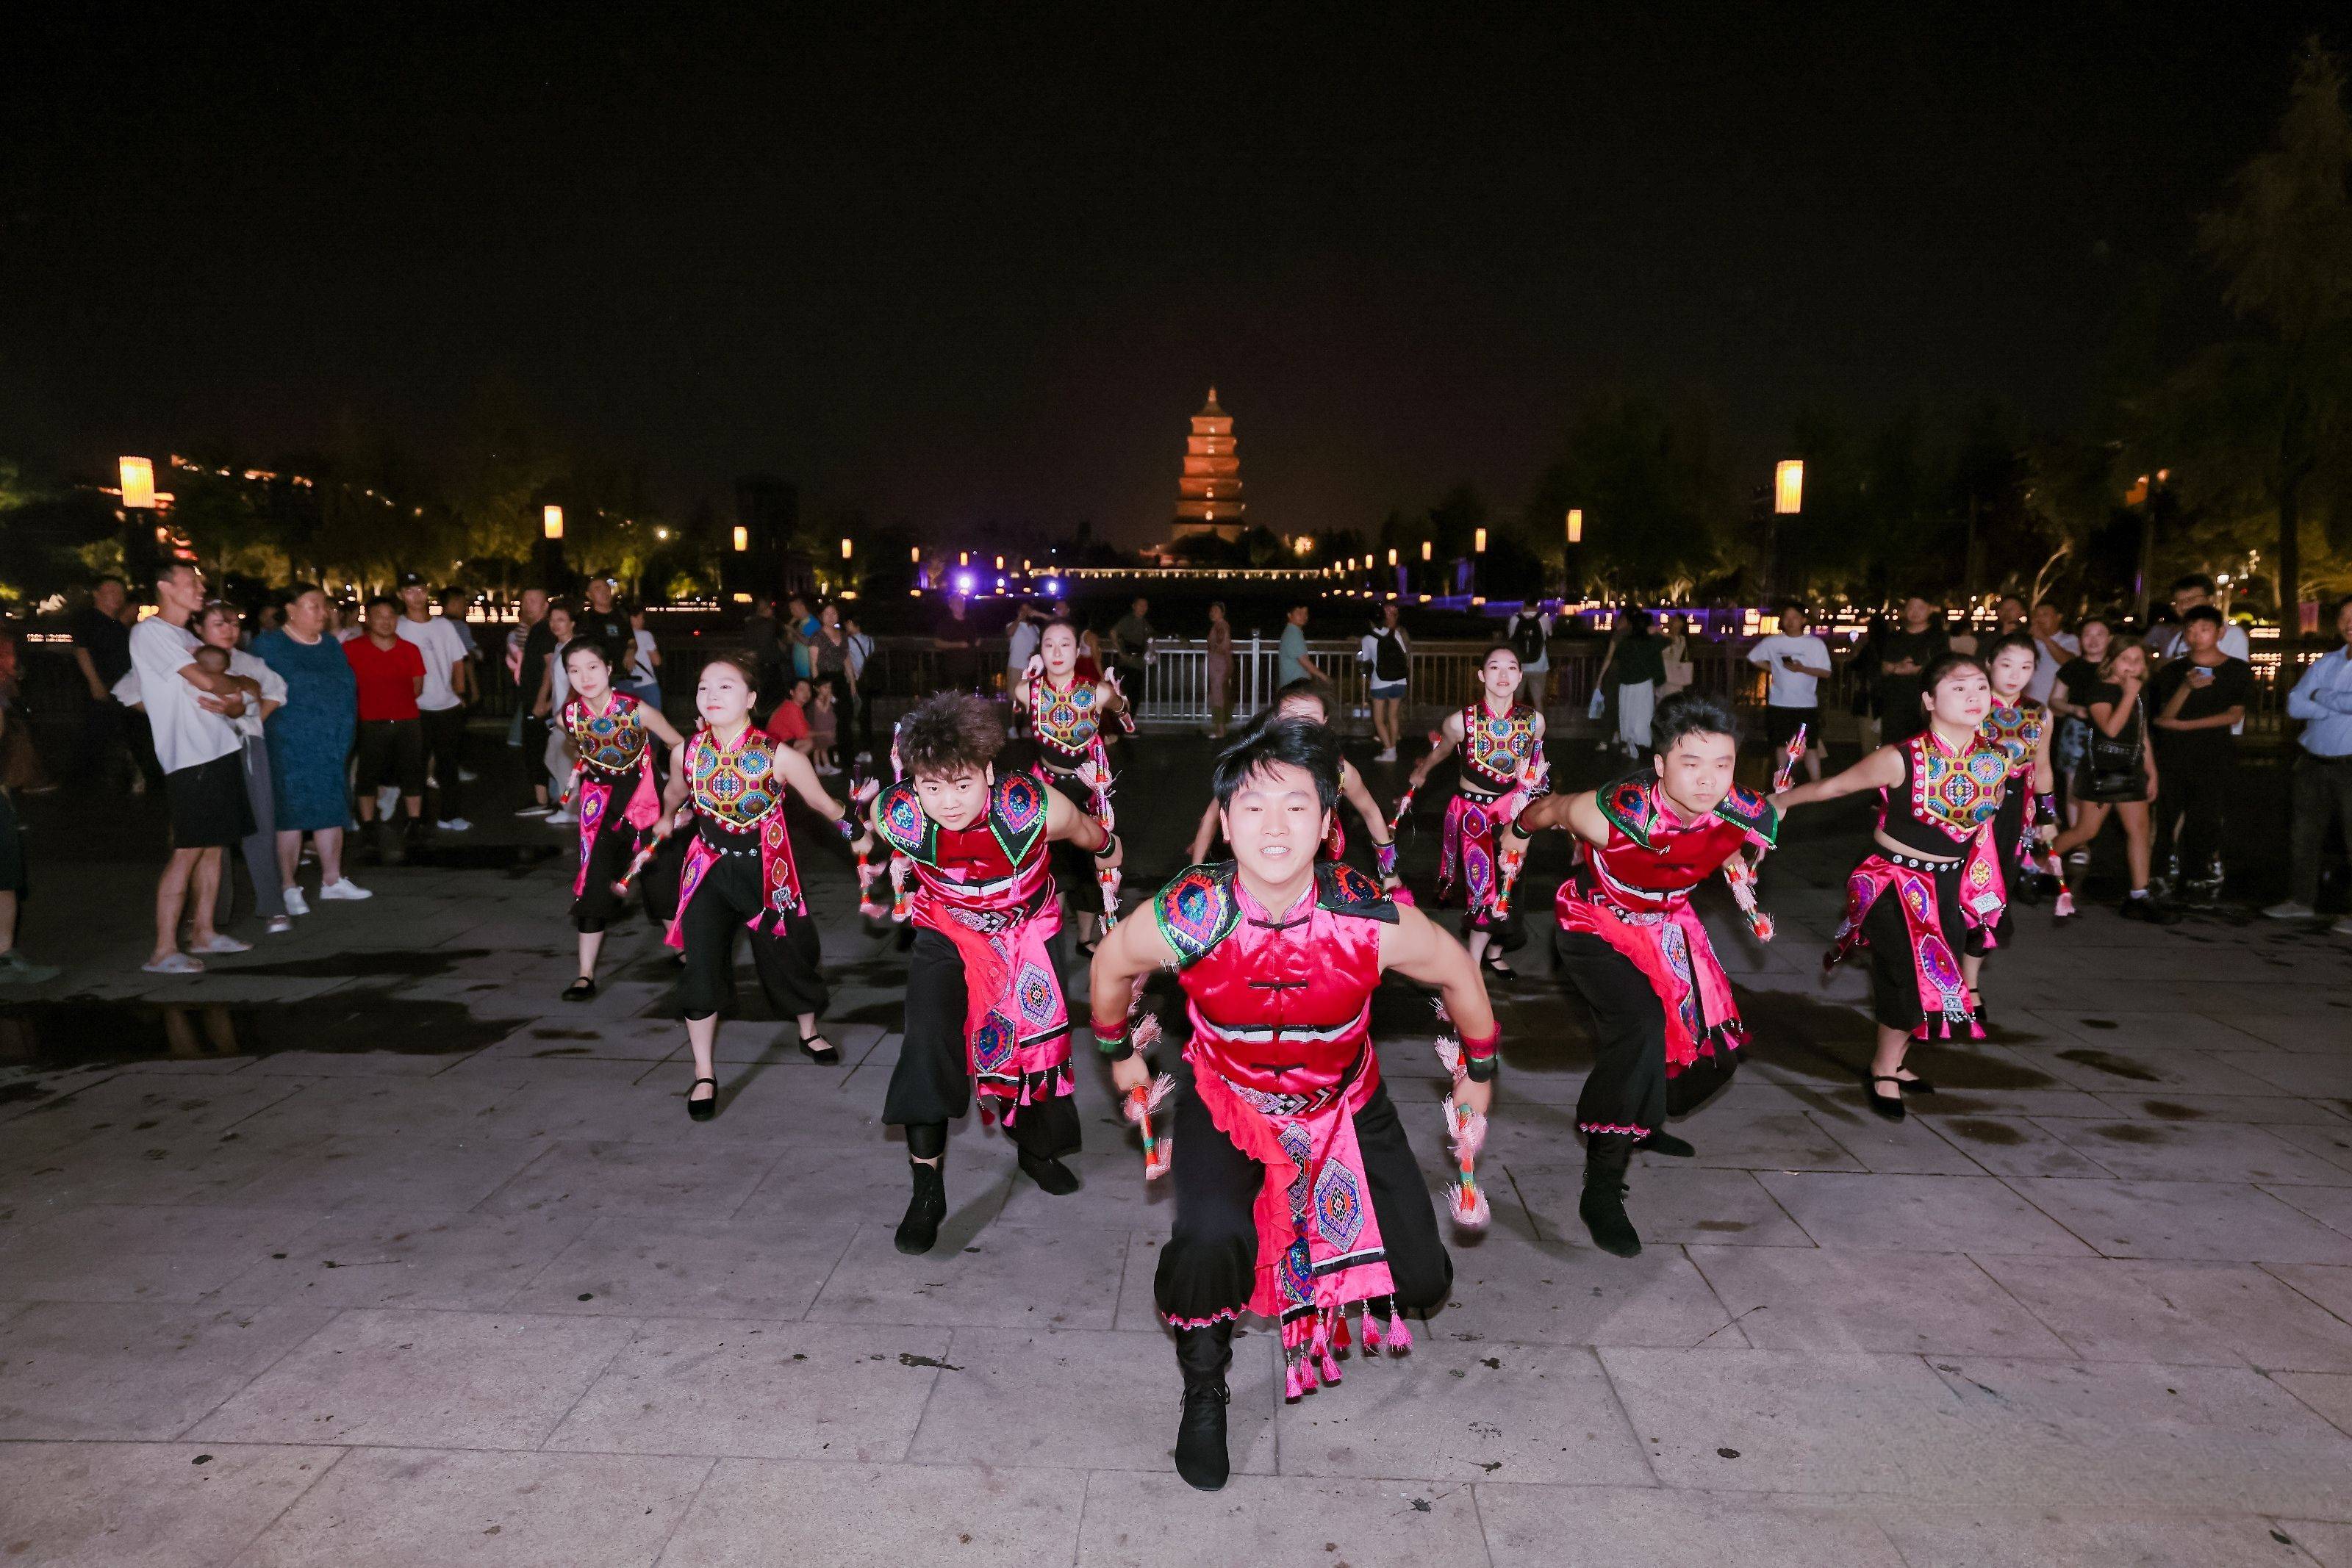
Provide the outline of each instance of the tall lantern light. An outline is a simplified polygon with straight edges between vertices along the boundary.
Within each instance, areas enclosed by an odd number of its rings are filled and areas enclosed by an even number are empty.
[[[1583,529],[1583,514],[1581,508],[1570,508],[1566,515],[1566,542],[1572,546],[1581,544]]]
[[[1774,502],[1774,512],[1780,516],[1801,514],[1803,486],[1804,465],[1801,460],[1782,460],[1776,466]]]
[[[749,531],[747,526],[738,525],[732,530],[733,549],[738,552],[748,552],[750,547]]]
[[[123,456],[119,459],[121,497],[124,508],[152,510],[156,504],[152,460],[145,457]]]
[[[549,540],[560,541],[563,537],[563,515],[562,506],[550,504],[542,507],[543,537]]]

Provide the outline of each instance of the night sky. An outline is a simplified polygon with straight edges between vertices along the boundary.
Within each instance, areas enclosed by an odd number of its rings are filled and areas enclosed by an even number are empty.
[[[507,373],[577,443],[643,461],[663,497],[683,507],[757,469],[792,476],[812,508],[853,505],[926,527],[991,516],[1097,527],[1130,546],[1165,536],[1185,421],[1213,381],[1237,421],[1253,518],[1284,530],[1368,524],[1466,479],[1506,507],[1523,500],[1580,393],[1613,386],[1705,392],[1743,454],[1768,461],[1800,404],[2009,400],[2050,422],[2078,411],[2121,288],[2138,267],[2185,260],[2192,219],[2275,126],[2300,40],[2332,6],[2201,7],[2185,23],[2130,6],[1738,11],[1727,18],[1464,21],[1450,7],[1154,8],[1149,34],[1108,6],[1011,21],[995,7],[897,13],[885,24],[790,7],[793,20],[458,25],[416,8],[319,8],[279,37],[205,24],[107,35],[79,8],[1,24],[0,456],[95,471],[117,453],[226,439],[256,458],[319,444],[339,409],[425,452],[451,433],[486,371]]]

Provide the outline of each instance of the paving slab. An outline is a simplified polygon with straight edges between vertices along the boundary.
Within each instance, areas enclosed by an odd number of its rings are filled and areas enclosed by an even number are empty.
[[[2011,1184],[2017,1192],[2105,1256],[2294,1263],[2352,1263],[2352,1238],[2320,1222],[2295,1206],[2294,1197],[2315,1194],[2324,1198],[2334,1189],[2287,1187],[2275,1194],[2247,1184],[2203,1182],[2016,1180]],[[2017,1250],[1991,1246],[1982,1250]]]
[[[2081,1240],[1994,1177],[1979,1176],[1857,1176],[1832,1173],[1761,1173],[1758,1179],[1812,1239],[1823,1246],[1878,1250],[1936,1252],[2016,1252],[2079,1256],[2089,1250]]]
[[[177,1437],[329,1323],[333,1313],[296,1304],[249,1309],[137,1303],[43,1303],[29,1304],[0,1324],[0,1439],[164,1439]]]
[[[2210,1518],[2173,1515],[2153,1520],[2145,1514],[2063,1509],[2038,1512],[1940,1511],[1890,1513],[1880,1520],[1885,1532],[1900,1549],[1906,1568],[2105,1568],[2126,1563],[2136,1568],[2304,1568],[2308,1561],[2292,1539],[2282,1542],[2271,1520],[2252,1515]]]
[[[427,1448],[536,1448],[631,1337],[636,1323],[625,1319],[394,1310],[352,1310],[344,1313],[202,1422],[192,1436],[226,1441],[340,1443]]]
[[[1759,1349],[1814,1351],[2067,1356],[2073,1350],[1975,1260],[1959,1254],[1819,1249],[1692,1247],[1689,1255],[1751,1344]]]
[[[2352,1171],[2260,1126],[2213,1121],[2075,1121],[2042,1117],[2037,1124],[2116,1176],[2129,1180],[2243,1182],[2352,1186]]]
[[[1702,1242],[1761,1246],[1811,1246],[1813,1242],[1751,1172],[1661,1164],[1635,1173],[1626,1200],[1628,1211],[1647,1247]],[[1543,1239],[1586,1247],[1591,1244],[1576,1209],[1582,1182],[1582,1166],[1524,1166],[1513,1163],[1505,1166]]]
[[[983,1456],[992,1465],[1132,1469],[1171,1474],[1181,1381],[1170,1341],[1160,1333],[1026,1331],[1015,1329],[956,1329],[908,1457],[921,1463],[964,1464]],[[1268,1474],[1276,1465],[1275,1408],[1279,1395],[1279,1356],[1274,1333],[1237,1333],[1229,1373],[1228,1448],[1234,1471]]]
[[[961,1244],[946,1228],[930,1254],[910,1258],[896,1251],[890,1227],[862,1226],[838,1261],[807,1315],[813,1320],[1029,1328],[1108,1329],[1116,1308],[1129,1233],[1119,1230],[1041,1230],[993,1225]]]
[[[890,1462],[904,1459],[946,1358],[950,1333],[944,1329],[667,1318],[646,1321],[545,1441],[547,1449]]]
[[[0,1492],[0,1559],[40,1563],[51,1568],[225,1568],[252,1539],[323,1476],[345,1451],[332,1448],[85,1442],[11,1444],[6,1451],[7,1479]]]
[[[1984,1270],[2067,1343],[2072,1354],[2086,1359],[2257,1366],[2268,1370],[2352,1371],[2352,1324],[2258,1267],[2242,1264],[1987,1257],[1979,1260]]]
[[[1448,1238],[1455,1275],[1446,1309],[1432,1321],[1436,1335],[1463,1343],[1487,1340],[1549,1344],[1696,1345],[1727,1333],[1734,1344],[1742,1340],[1723,1303],[1680,1248],[1657,1244],[1631,1260],[1601,1253],[1580,1236],[1576,1242],[1539,1240],[1530,1236],[1523,1217],[1507,1211],[1477,1239]]]
[[[354,1563],[479,1564],[483,1568],[651,1568],[712,1467],[709,1459],[645,1456],[461,1452],[364,1448],[352,1450],[236,1559],[236,1568],[350,1568]]]
[[[1909,1568],[1877,1519],[1866,1513],[1813,1507],[1791,1500],[1648,1488],[1529,1486],[1481,1480],[1475,1490],[1479,1519],[1494,1568],[1615,1568],[1636,1563],[1650,1568]]]
[[[301,1208],[215,1206],[89,1205],[26,1226],[0,1247],[0,1292],[19,1300],[199,1301],[213,1298],[236,1299],[237,1281],[278,1252],[288,1252],[322,1218],[319,1212]]]
[[[1088,1477],[1082,1471],[992,1466],[983,1462],[909,1466],[728,1459],[718,1462],[661,1553],[661,1568],[772,1568],[788,1542],[793,1561],[816,1563],[956,1564],[963,1568],[1024,1568],[1075,1561]]]
[[[1343,1359],[1343,1381],[1279,1408],[1279,1469],[1286,1476],[1342,1476],[1467,1483],[1485,1477],[1544,1483],[1643,1484],[1651,1479],[1647,1465],[1597,1361],[1587,1348],[1484,1341],[1465,1345],[1432,1335],[1420,1337],[1406,1355]]]
[[[762,1150],[748,1155],[742,1149],[716,1146],[677,1148],[649,1144],[560,1141],[538,1152],[537,1157],[481,1200],[485,1211],[513,1212],[555,1207],[597,1215],[656,1217],[680,1218],[722,1218],[732,1213],[755,1188],[761,1176],[782,1157],[781,1151]]]
[[[797,1319],[806,1312],[856,1229],[852,1224],[780,1220],[677,1220],[641,1216],[600,1218],[515,1292],[509,1303],[518,1310],[597,1315],[680,1315],[702,1318]]]
[[[556,1210],[508,1214],[350,1207],[333,1211],[303,1235],[282,1258],[276,1253],[231,1282],[225,1293],[243,1300],[296,1300],[312,1306],[484,1310],[499,1308],[592,1224],[590,1216]]]
[[[1076,1562],[1082,1568],[1224,1568],[1245,1563],[1351,1563],[1355,1568],[1410,1564],[1417,1568],[1485,1568],[1488,1562],[1472,1489],[1465,1484],[1324,1479],[1236,1475],[1216,1494],[1196,1493],[1174,1475],[1098,1470],[1087,1477],[1085,1515]]]

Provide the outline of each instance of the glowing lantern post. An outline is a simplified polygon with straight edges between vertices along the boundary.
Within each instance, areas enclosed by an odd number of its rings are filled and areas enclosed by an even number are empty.
[[[841,556],[845,562],[853,559],[853,539],[845,537],[841,541]]]
[[[748,527],[738,525],[732,530],[733,549],[738,552],[748,552],[750,546]]]
[[[1570,508],[1566,515],[1566,538],[1569,545],[1573,546],[1581,544],[1583,529],[1583,514],[1581,508]]]
[[[1805,464],[1801,460],[1783,460],[1776,465],[1774,510],[1777,515],[1796,515],[1801,513]]]
[[[119,460],[121,497],[123,507],[128,509],[155,510],[156,503],[152,460],[145,457],[122,456]]]
[[[542,507],[543,537],[549,541],[561,541],[563,537],[563,514],[561,506],[550,504]]]

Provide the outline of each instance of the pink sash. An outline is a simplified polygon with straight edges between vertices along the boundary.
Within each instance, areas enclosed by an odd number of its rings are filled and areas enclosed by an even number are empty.
[[[780,804],[760,820],[759,830],[763,906],[745,922],[747,927],[756,932],[762,930],[762,921],[772,915],[806,909],[791,849],[784,813]],[[688,844],[675,911],[665,936],[665,945],[682,951],[685,944],[681,924],[700,883],[719,857],[719,853],[698,831]]]
[[[927,899],[920,922],[953,942],[962,960],[967,998],[966,1035],[970,1072],[976,1092],[1005,1101],[1001,1118],[1009,1129],[1025,1105],[1075,1092],[1066,1001],[1049,946],[1060,928],[1058,901],[1048,894],[1030,911],[980,909]]]
[[[583,768],[576,786],[579,840],[579,862],[573,891],[576,898],[585,892],[590,858],[597,834],[604,827],[616,788],[613,782],[600,780]],[[641,835],[654,827],[660,815],[659,799],[649,754],[642,761],[635,789],[624,810],[624,820]]]
[[[1825,973],[1867,943],[1863,924],[1878,899],[1893,892],[1903,915],[1922,1015],[1913,1038],[1984,1038],[1983,1027],[1968,998],[1968,989],[1958,959],[1945,936],[1935,873],[1897,863],[1874,852],[1850,873],[1845,911],[1822,963]],[[1989,826],[1976,834],[1958,873],[1964,925],[1989,932],[2003,908],[2001,876]]]
[[[1703,1058],[1727,1057],[1748,1039],[1727,979],[1700,919],[1685,900],[1654,913],[1626,915],[1601,902],[1570,897],[1571,883],[1563,883],[1555,905],[1560,928],[1596,935],[1637,967],[1660,999],[1664,1015],[1665,1070],[1670,1080]]]

